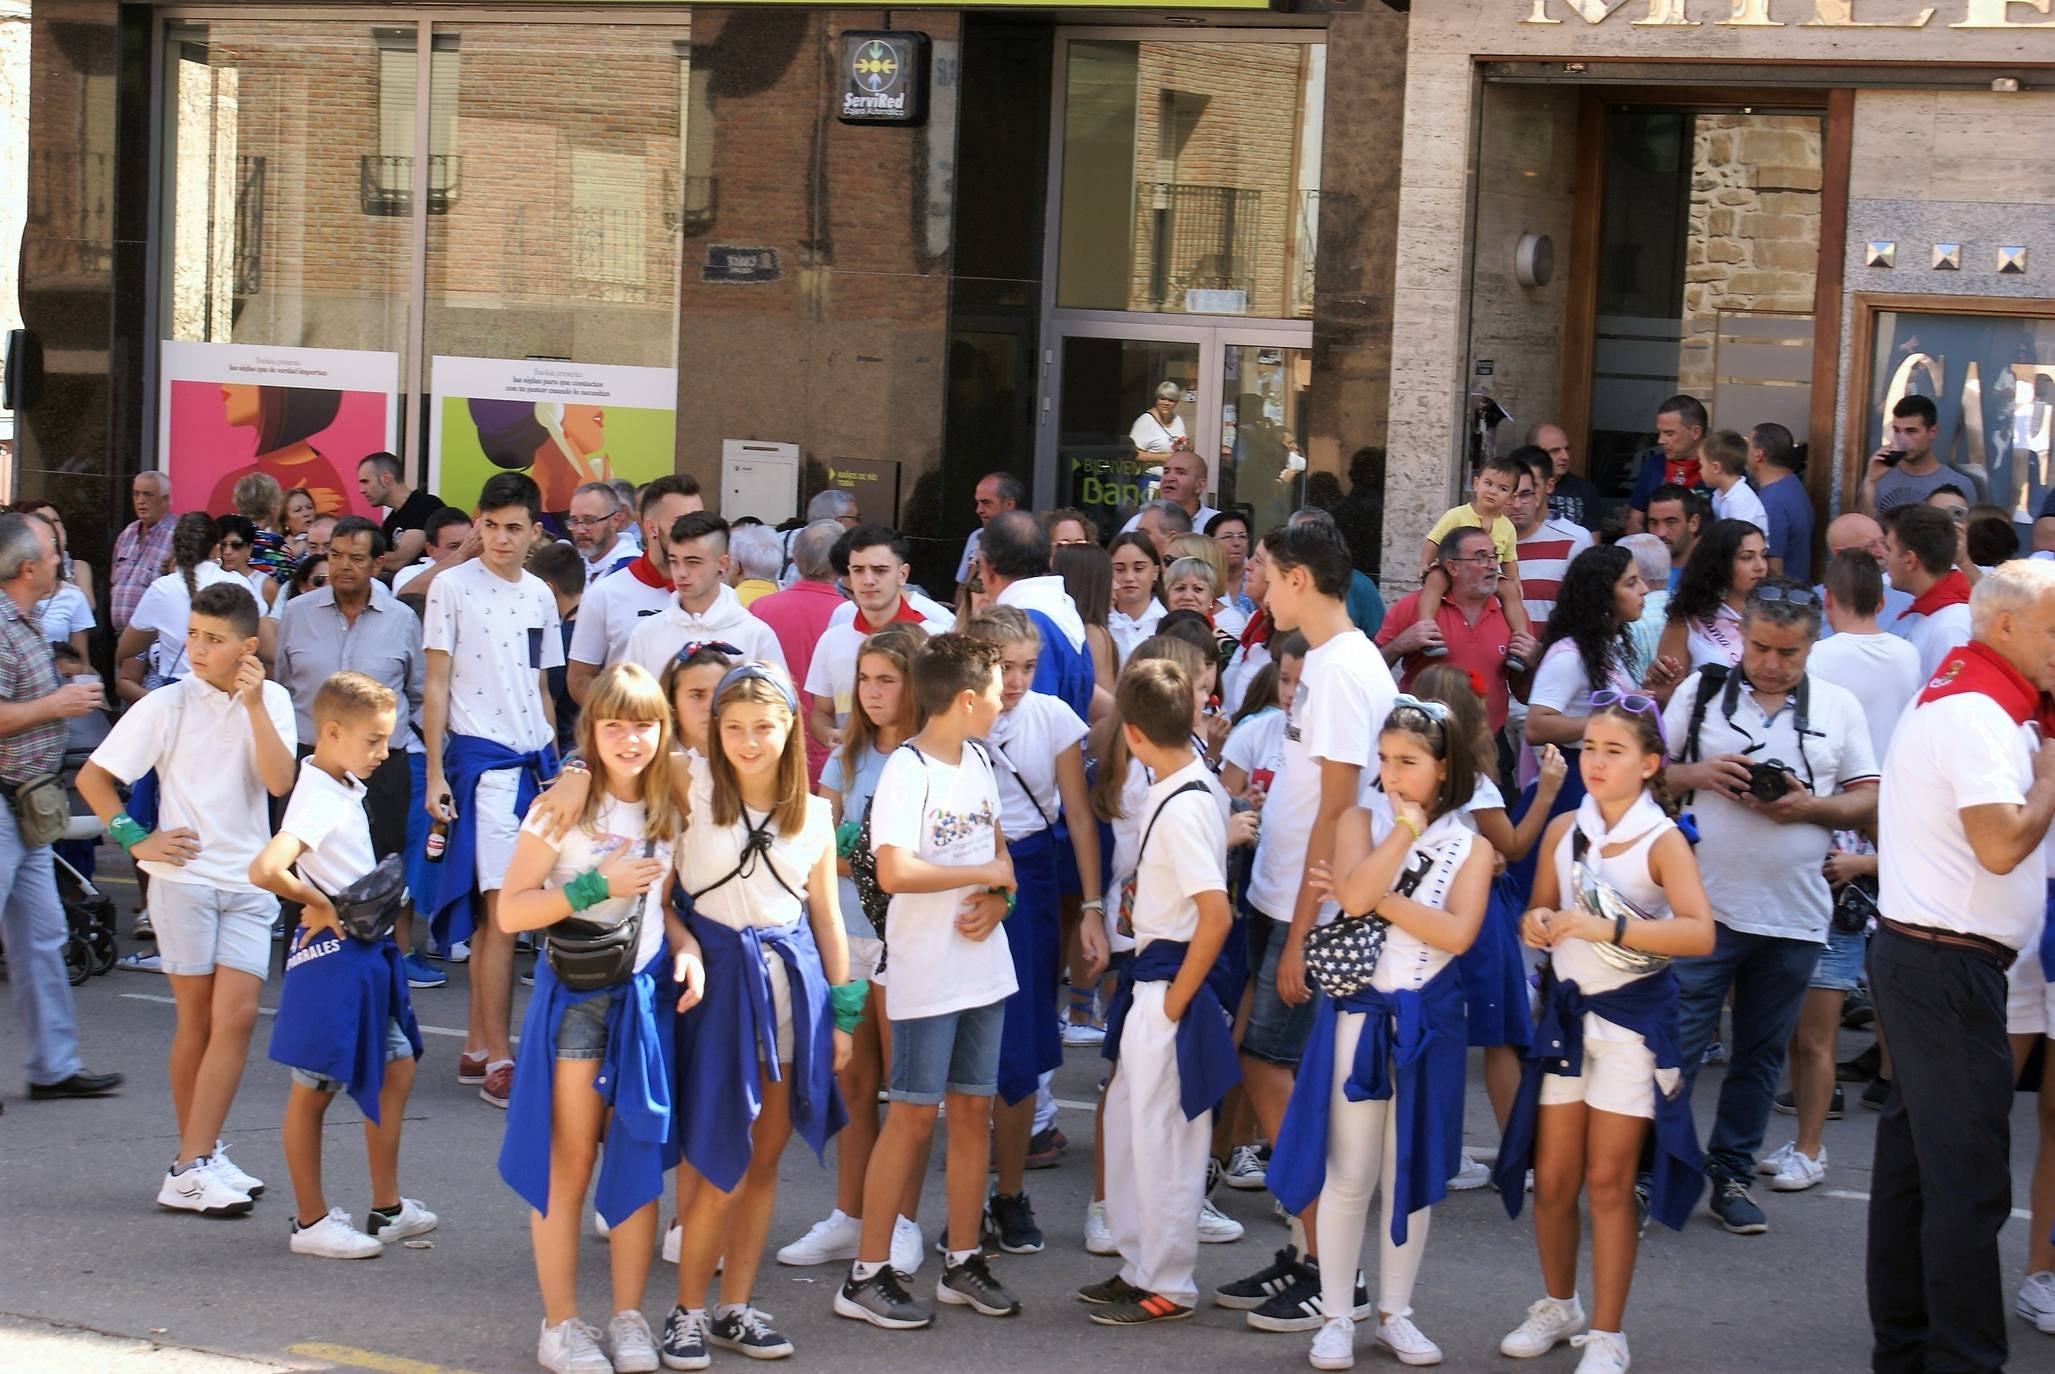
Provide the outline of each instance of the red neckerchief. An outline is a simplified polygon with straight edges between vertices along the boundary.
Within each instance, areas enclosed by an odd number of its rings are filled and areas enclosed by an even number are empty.
[[[1917,699],[1921,705],[1953,695],[1976,694],[1987,696],[2020,725],[2042,713],[2044,698],[2011,664],[1980,642],[1972,641],[1951,651]]]
[[[1270,637],[1271,625],[1266,609],[1260,606],[1249,619],[1240,638],[1240,644],[1244,654],[1255,645],[1267,644]]]
[[[1966,578],[1960,570],[1952,570],[1913,600],[1910,606],[1899,614],[1899,620],[1911,615],[1929,616],[1946,606],[1969,603],[1970,588]]]
[[[887,623],[924,623],[925,617],[912,607],[910,601],[902,595],[899,606]]]
[[[630,563],[628,569],[635,578],[644,585],[656,589],[669,591],[673,585],[667,571],[658,569],[645,553]]]
[[[1699,459],[1695,457],[1682,460],[1669,459],[1666,455],[1665,460],[1665,481],[1671,484],[1682,486],[1688,490],[1703,485]]]

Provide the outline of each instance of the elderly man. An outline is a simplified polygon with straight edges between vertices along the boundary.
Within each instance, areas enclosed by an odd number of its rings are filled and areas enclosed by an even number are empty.
[[[824,521],[833,521],[845,529],[855,528],[861,521],[859,504],[853,492],[837,487],[828,487],[816,493],[807,503],[805,514],[806,524],[784,532],[779,545],[779,564],[776,580],[779,585],[789,587],[800,578],[793,551],[793,545],[800,531],[810,525]]]
[[[1028,500],[1028,492],[1021,480],[1008,472],[992,472],[980,479],[974,490],[974,507],[979,523],[966,540],[955,578],[959,586],[968,581],[980,546],[983,528],[994,517],[1017,508]]]
[[[1495,733],[1505,725],[1508,706],[1507,658],[1512,655],[1531,665],[1539,661],[1538,647],[1530,635],[1509,630],[1499,595],[1500,568],[1491,535],[1478,527],[1459,527],[1442,539],[1436,559],[1452,585],[1431,622],[1418,618],[1419,591],[1408,595],[1389,609],[1375,640],[1386,662],[1398,673],[1401,688],[1408,691],[1421,671],[1437,661],[1468,671],[1483,685],[1488,726]],[[1443,653],[1429,655],[1437,646]]]
[[[12,807],[0,805],[0,926],[8,955],[10,991],[28,1043],[27,1074],[31,1099],[103,1096],[121,1086],[121,1074],[90,1074],[80,1062],[73,1000],[63,953],[70,930],[56,890],[50,844],[27,845]],[[0,515],[0,640],[0,782],[10,793],[25,781],[55,772],[63,763],[68,721],[105,705],[98,682],[63,684],[48,642],[31,614],[56,585],[62,564],[50,525],[39,519],[13,513]]]
[[[1628,628],[1635,655],[1635,672],[1644,674],[1656,659],[1661,635],[1666,625],[1672,565],[1669,548],[1655,533],[1644,532],[1624,536],[1617,542],[1631,553],[1637,570],[1647,588],[1641,616]]]
[[[566,521],[571,542],[583,561],[586,586],[634,561],[640,549],[619,533],[619,495],[610,483],[594,481],[582,484],[573,492]]]
[[[171,489],[168,477],[160,471],[139,472],[132,481],[131,498],[136,517],[116,538],[110,570],[110,624],[117,635],[126,628],[137,604],[152,582],[164,572],[164,564],[171,554],[174,521],[171,511]]]
[[[1878,773],[1867,722],[1853,693],[1806,673],[1822,613],[1812,589],[1788,579],[1764,579],[1745,602],[1741,625],[1743,652],[1738,671],[1708,666],[1684,681],[1671,697],[1662,723],[1672,760],[1667,775],[1670,788],[1695,792],[1701,874],[1716,922],[1717,946],[1711,954],[1674,960],[1680,995],[1680,1043],[1686,1096],[1708,1044],[1718,1037],[1721,1011],[1732,993],[1734,1012],[1730,1059],[1706,1149],[1712,1209],[1731,1234],[1762,1234],[1769,1222],[1749,1192],[1789,1041],[1829,929],[1833,899],[1821,865],[1837,831],[1867,827],[1876,815]]]
[[[1894,1074],[1879,1122],[1869,1187],[1867,1285],[1873,1337],[1872,1368],[1882,1374],[1930,1370],[1999,1371],[2007,1361],[2007,1336],[1997,1239],[2011,1210],[2011,1117],[2015,1068],[2008,1046],[2007,972],[2016,960],[2047,953],[2032,947],[2047,905],[2043,844],[2055,813],[2055,750],[2046,746],[2035,720],[2055,682],[2055,564],[2023,560],[2003,564],[1980,582],[1971,597],[1971,641],[1951,651],[1902,717],[1886,760],[1879,815],[1880,925],[1869,956],[1879,1026],[1891,1046]]]
[[[1176,502],[1165,499],[1153,499],[1144,504],[1123,530],[1142,533],[1149,538],[1159,560],[1169,563],[1168,544],[1174,537],[1193,532],[1190,514]]]
[[[1144,514],[1162,506],[1174,506],[1183,512],[1185,529],[1176,532],[1204,529],[1219,512],[1203,502],[1209,470],[1206,463],[1198,454],[1187,449],[1182,449],[1163,456],[1161,476],[1152,500],[1123,526],[1123,533],[1141,528]]]

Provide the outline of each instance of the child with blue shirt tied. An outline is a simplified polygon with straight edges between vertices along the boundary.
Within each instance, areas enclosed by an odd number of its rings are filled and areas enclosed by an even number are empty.
[[[271,838],[266,794],[283,797],[293,788],[295,724],[290,694],[267,679],[257,655],[259,610],[247,584],[238,579],[201,587],[193,597],[182,650],[191,673],[132,704],[78,774],[78,792],[153,884],[150,899],[158,947],[177,1010],[168,1072],[179,1134],[178,1153],[157,1194],[159,1206],[217,1216],[246,1214],[265,1185],[228,1162],[219,1135],[243,1073],[261,985],[268,973],[278,901],[249,880],[249,867]],[[116,789],[154,770],[160,785],[155,832],[126,814]]]
[[[398,1190],[397,1163],[404,1113],[423,1043],[411,1004],[399,950],[389,930],[378,940],[356,938],[342,928],[333,900],[376,868],[362,780],[385,760],[396,717],[396,696],[389,688],[361,674],[345,671],[328,677],[310,706],[316,737],[286,808],[279,832],[249,866],[251,882],[302,908],[301,926],[290,946],[269,1056],[293,1070],[282,1135],[297,1206],[289,1247],[294,1253],[341,1260],[377,1257],[391,1243],[435,1229],[437,1216]],[[363,1112],[372,1198],[367,1232],[356,1230],[349,1212],[328,1206],[322,1185],[322,1131],[325,1112],[337,1091],[347,1091]]]

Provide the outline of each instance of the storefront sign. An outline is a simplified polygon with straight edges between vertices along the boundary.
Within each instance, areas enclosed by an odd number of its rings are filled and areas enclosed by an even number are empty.
[[[768,247],[746,247],[727,245],[709,245],[701,272],[701,282],[713,284],[763,284],[777,281],[782,276],[778,250]]]
[[[1940,8],[1901,0],[1700,0],[1715,10],[1728,8],[1728,17],[1709,21],[1714,27],[1783,27],[1793,24],[1808,28],[1917,29],[1928,27]],[[1691,0],[1517,0],[1531,6],[1523,24],[1559,25],[1567,13],[1595,26],[1621,11],[1643,11],[1629,22],[1634,27],[1699,27],[1708,21],[1690,17]],[[1946,26],[1955,29],[2055,29],[2055,18],[2027,19],[2034,12],[2048,17],[2055,0],[1950,0],[1960,18]]]
[[[892,527],[896,525],[900,464],[895,460],[833,458],[827,464],[827,487],[852,492],[857,501],[859,516],[864,523]]]
[[[844,124],[917,126],[925,122],[928,90],[929,40],[924,33],[900,31],[846,31],[841,35],[842,83],[838,117]]]

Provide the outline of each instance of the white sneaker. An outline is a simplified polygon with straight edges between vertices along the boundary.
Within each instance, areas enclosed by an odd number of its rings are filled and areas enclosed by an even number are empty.
[[[1261,1190],[1267,1186],[1267,1173],[1257,1146],[1244,1144],[1233,1147],[1221,1179],[1231,1188],[1250,1191]]]
[[[1440,1347],[1423,1335],[1410,1319],[1410,1309],[1378,1322],[1375,1334],[1376,1345],[1392,1352],[1401,1363],[1411,1366],[1426,1366],[1440,1363],[1443,1357]]]
[[[468,941],[459,940],[454,942],[438,956],[446,963],[455,964],[468,963],[470,956],[470,946]],[[591,1332],[589,1325],[585,1330]]]
[[[1465,1191],[1479,1189],[1491,1182],[1491,1170],[1472,1158],[1466,1151],[1461,1157],[1461,1164],[1456,1174],[1447,1181],[1447,1188],[1452,1191]]]
[[[1574,1335],[1585,1323],[1586,1318],[1579,1299],[1574,1294],[1568,1301],[1546,1296],[1529,1307],[1525,1321],[1502,1339],[1499,1347],[1502,1354],[1514,1358],[1531,1358],[1545,1355],[1558,1344]]]
[[[840,1261],[852,1261],[858,1257],[862,1223],[836,1207],[824,1220],[813,1225],[800,1239],[781,1248],[776,1255],[778,1262],[785,1265],[804,1267]]]
[[[1354,1366],[1354,1321],[1348,1317],[1331,1317],[1326,1320],[1314,1337],[1309,1354],[1309,1362],[1313,1368],[1323,1370],[1347,1370]]]
[[[1084,1226],[1084,1244],[1087,1251],[1093,1255],[1110,1256],[1118,1253],[1118,1249],[1109,1229],[1104,1201],[1094,1201],[1089,1204]]]
[[[607,1329],[607,1348],[610,1353],[612,1368],[622,1374],[653,1374],[660,1366],[653,1333],[641,1312],[632,1309],[619,1312],[611,1320]]]
[[[1203,1244],[1223,1244],[1238,1241],[1244,1234],[1244,1225],[1222,1212],[1208,1199],[1202,1199],[1197,1221],[1198,1240]]]
[[[253,1204],[249,1196],[227,1184],[213,1169],[207,1157],[195,1161],[184,1173],[166,1172],[157,1197],[158,1206],[174,1210],[183,1210],[209,1216],[241,1216],[251,1211]]]
[[[667,1228],[661,1250],[661,1256],[664,1262],[675,1265],[679,1263],[682,1245],[682,1225],[674,1224]]]
[[[1797,1148],[1794,1140],[1786,1143],[1757,1162],[1755,1172],[1758,1176],[1773,1177],[1781,1171],[1785,1162]]]
[[[1631,1364],[1627,1342],[1623,1333],[1591,1331],[1571,1338],[1571,1346],[1583,1349],[1584,1353],[1576,1368],[1575,1374],[1626,1374]]]
[[[121,957],[117,960],[116,967],[121,970],[149,973],[162,973],[161,956],[154,952],[146,953],[139,951]]]
[[[356,1228],[349,1214],[337,1208],[331,1208],[321,1220],[309,1227],[302,1227],[294,1220],[289,1242],[292,1253],[332,1259],[366,1259],[380,1256],[384,1250],[380,1242]]]
[[[555,1326],[544,1325],[541,1329],[537,1352],[537,1363],[554,1374],[613,1374],[614,1366],[599,1346],[597,1331],[575,1317]]]
[[[907,1278],[918,1272],[923,1264],[925,1247],[923,1236],[919,1224],[900,1214],[895,1219],[889,1262],[894,1271]]]
[[[1103,1044],[1106,1034],[1103,1028],[1085,1023],[1065,1022],[1061,1042],[1067,1047],[1096,1047]]]
[[[2032,1322],[2040,1332],[2055,1334],[2055,1272],[2042,1271],[2028,1276],[2022,1283],[2017,1295],[2015,1307],[2020,1316]]]
[[[439,1224],[439,1218],[417,1200],[403,1197],[398,1215],[389,1220],[374,1211],[367,1219],[367,1231],[382,1244],[391,1244],[435,1230]]]
[[[1816,1159],[1797,1150],[1794,1145],[1771,1181],[1770,1187],[1773,1191],[1794,1192],[1806,1190],[1824,1181],[1827,1155],[1823,1144]]]
[[[215,1151],[211,1157],[211,1168],[232,1188],[245,1193],[253,1199],[260,1197],[266,1191],[264,1182],[235,1166],[228,1156],[228,1146],[217,1138]]]

